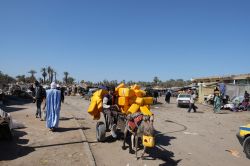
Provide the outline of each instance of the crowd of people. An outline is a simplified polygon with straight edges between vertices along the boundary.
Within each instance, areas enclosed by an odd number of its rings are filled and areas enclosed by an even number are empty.
[[[228,109],[226,108],[228,108],[232,111],[237,112],[241,111],[245,111],[249,110],[250,105],[249,102],[249,94],[246,90],[244,94],[244,98],[241,102],[240,100],[236,103],[228,104],[229,97],[225,95],[226,89],[225,85],[223,84],[219,84],[214,90],[214,94],[213,103],[214,113],[220,113],[222,108]]]

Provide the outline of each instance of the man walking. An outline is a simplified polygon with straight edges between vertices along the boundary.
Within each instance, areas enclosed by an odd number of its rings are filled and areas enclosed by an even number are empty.
[[[56,128],[58,128],[59,122],[60,111],[61,103],[61,91],[56,89],[57,87],[56,83],[54,82],[52,82],[51,85],[51,89],[47,90],[46,93],[46,101],[44,109],[45,109],[46,106],[46,127],[50,129],[52,130],[50,131],[55,131]]]
[[[165,99],[166,103],[170,104],[171,93],[169,89],[166,94]]]
[[[192,93],[191,91],[190,102],[188,112],[189,114],[193,108],[194,112],[196,112],[195,100],[196,96],[193,91]]]
[[[42,86],[40,85],[38,81],[35,81],[35,95],[34,99],[36,103],[37,108],[36,113],[36,118],[41,118],[41,105],[44,97],[46,97],[46,94],[44,94],[44,90]]]

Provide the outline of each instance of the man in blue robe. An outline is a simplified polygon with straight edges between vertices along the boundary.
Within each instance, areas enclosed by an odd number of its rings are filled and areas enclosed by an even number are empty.
[[[61,91],[56,89],[57,87],[56,83],[54,82],[52,82],[51,85],[51,89],[47,90],[46,93],[46,127],[51,129],[53,131],[57,128],[58,128],[60,114],[61,100]]]

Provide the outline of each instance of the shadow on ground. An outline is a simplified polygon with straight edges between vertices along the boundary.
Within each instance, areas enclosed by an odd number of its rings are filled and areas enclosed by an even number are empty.
[[[13,107],[12,105],[22,105],[30,103],[32,103],[32,100],[30,99],[24,99],[14,96],[8,96],[7,98],[6,96],[5,103],[5,104],[0,106],[0,108],[6,112],[14,112],[26,109],[27,108],[19,107],[15,107],[17,106]]]
[[[44,148],[58,146],[70,145],[75,144],[81,144],[87,141],[76,141],[74,142],[70,142],[55,144],[43,145],[35,146],[31,147],[36,149],[40,148]]]
[[[156,131],[156,136],[155,138],[156,144],[154,148],[148,148],[146,151],[146,152],[148,155],[149,156],[145,155],[145,160],[161,160],[165,163],[159,165],[164,166],[177,166],[178,164],[181,160],[174,160],[173,158],[175,157],[173,152],[169,151],[163,147],[165,147],[171,145],[171,140],[176,139],[176,137],[168,136],[158,131]]]
[[[163,164],[159,164],[162,166],[177,166],[178,164],[181,160],[174,160],[173,158],[175,157],[173,152],[169,151],[163,147],[166,147],[170,145],[171,140],[176,139],[176,137],[168,136],[165,134],[158,131],[155,131],[156,137],[155,135],[155,140],[156,144],[154,148],[148,148],[146,149],[146,153],[144,156],[143,160],[159,160],[163,161]],[[141,139],[139,139],[138,148],[138,155],[139,157],[141,153],[143,148]],[[126,141],[127,145],[132,142],[130,138],[131,134],[129,132]],[[114,139],[110,137],[109,136],[109,140],[104,141],[110,143],[115,140]],[[129,147],[127,146],[126,145],[125,150]],[[186,129],[187,128],[183,129],[186,130]]]
[[[34,101],[31,99],[26,99],[15,96],[6,96],[5,98],[5,102],[7,106],[12,105],[22,105],[31,103]]]
[[[10,141],[0,141],[0,161],[9,160],[13,160],[18,158],[21,157],[25,156],[34,151],[34,148],[26,146],[23,145],[28,144],[29,140],[27,139],[22,139],[20,138],[27,134],[27,133],[22,131],[16,130],[14,130],[13,133],[13,139]]]
[[[19,111],[26,109],[28,108],[13,107],[9,106],[5,106],[0,108],[3,110],[4,110],[4,111],[9,113]]]
[[[82,129],[80,130],[87,130],[91,128],[85,127],[78,127],[66,128],[60,127],[56,129],[55,132],[64,132],[76,130]]]
[[[70,118],[66,117],[60,117],[59,121],[60,120],[61,121],[65,121],[73,119],[73,117]]]

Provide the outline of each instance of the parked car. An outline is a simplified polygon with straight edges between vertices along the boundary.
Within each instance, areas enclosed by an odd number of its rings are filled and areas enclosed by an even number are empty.
[[[243,150],[246,155],[247,158],[250,159],[250,124],[249,124],[245,126],[241,126],[240,128],[240,130],[237,134],[237,137],[241,145],[243,146]]]
[[[177,106],[180,107],[185,106],[189,106],[190,102],[191,95],[189,94],[179,94],[177,98]]]

